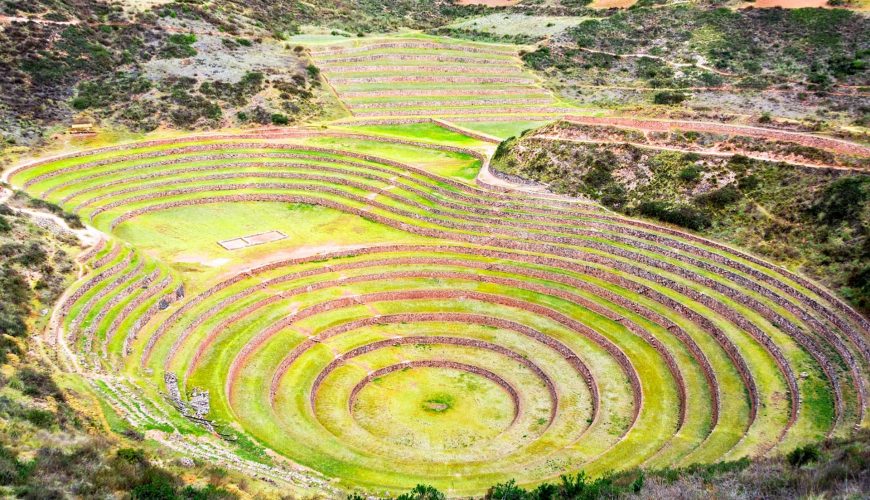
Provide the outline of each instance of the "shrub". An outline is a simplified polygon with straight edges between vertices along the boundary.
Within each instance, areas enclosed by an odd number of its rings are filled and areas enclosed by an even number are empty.
[[[409,492],[398,496],[396,500],[445,500],[446,496],[435,488],[427,485],[418,484],[416,487]]]
[[[18,460],[13,452],[0,445],[0,485],[12,485],[21,481],[26,472],[26,468]]]
[[[189,45],[193,44],[196,40],[196,36],[191,33],[189,34],[174,34],[169,36],[167,40],[170,43],[181,45]]]
[[[55,415],[49,411],[34,408],[26,410],[22,416],[26,420],[37,427],[44,428],[48,428],[54,425],[55,421]]]
[[[681,92],[671,91],[662,91],[656,93],[653,98],[653,103],[663,105],[675,105],[685,101],[688,97],[687,95]]]
[[[536,70],[542,70],[547,68],[553,66],[555,62],[548,46],[543,46],[534,51],[526,53],[521,56],[523,60],[527,65]]]
[[[802,447],[797,448],[788,453],[787,457],[788,463],[794,467],[800,467],[809,463],[818,461],[821,455],[820,450],[814,445],[809,444]]]
[[[66,212],[61,213],[61,217],[69,226],[74,229],[80,229],[84,227],[83,223],[82,223],[79,215],[74,213]]]
[[[129,448],[123,448],[118,450],[116,454],[118,458],[119,458],[133,464],[142,465],[149,463],[143,450],[139,449]]]
[[[759,186],[760,182],[759,178],[754,175],[748,175],[738,179],[738,188],[742,191],[746,192],[754,189]]]
[[[0,233],[5,233],[10,231],[12,227],[11,223],[7,220],[4,216],[0,215]]]
[[[131,494],[131,499],[136,500],[173,500],[177,498],[176,489],[176,480],[166,472],[159,469],[150,469],[146,471],[143,482],[132,489]]]
[[[524,500],[530,497],[529,496],[528,492],[522,488],[516,485],[515,480],[510,480],[510,481],[492,486],[488,491],[485,497],[486,500]]]
[[[599,189],[614,180],[611,173],[605,166],[596,164],[583,177],[583,181],[589,186],[596,189]]]
[[[739,200],[742,196],[741,192],[733,185],[729,184],[729,185],[699,196],[695,199],[698,204],[711,206],[715,208],[723,208]]]
[[[846,281],[847,288],[844,289],[844,294],[863,311],[870,311],[870,265],[865,265],[849,275]]]
[[[196,41],[196,36],[193,34],[173,34],[168,37],[159,54],[163,58],[186,58],[195,56],[197,53],[196,49],[192,46]]]
[[[281,113],[273,113],[271,116],[271,120],[272,124],[277,125],[285,125],[289,124],[289,118]]]
[[[706,214],[692,207],[683,205],[675,207],[670,207],[667,203],[660,201],[648,201],[640,204],[637,208],[638,213],[642,215],[659,219],[659,220],[695,230],[701,230],[710,226],[712,222]]]
[[[628,193],[624,187],[617,183],[612,183],[603,190],[600,199],[601,203],[608,207],[621,210],[628,201]]]
[[[24,367],[18,371],[16,377],[22,386],[22,392],[29,396],[42,398],[50,396],[54,397],[58,399],[62,399],[62,394],[60,390],[53,380],[48,374],[30,367]]]
[[[864,175],[857,175],[838,179],[830,183],[823,191],[811,210],[822,220],[829,224],[837,224],[844,221],[855,219],[870,200],[870,176]]]
[[[700,179],[702,171],[702,169],[695,165],[691,165],[682,169],[679,173],[679,177],[682,181],[687,182],[694,182]]]

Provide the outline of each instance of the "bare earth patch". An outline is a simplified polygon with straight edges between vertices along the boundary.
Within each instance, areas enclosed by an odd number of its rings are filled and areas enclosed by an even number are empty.
[[[799,8],[822,7],[827,6],[827,0],[759,0],[752,3],[748,3],[747,6],[752,6],[756,8],[771,8],[778,7],[790,9]]]
[[[637,0],[594,0],[589,6],[590,8],[597,9],[622,8],[627,8],[635,4]]]
[[[458,0],[457,4],[462,5],[485,5],[490,7],[511,6],[516,5],[521,0]]]

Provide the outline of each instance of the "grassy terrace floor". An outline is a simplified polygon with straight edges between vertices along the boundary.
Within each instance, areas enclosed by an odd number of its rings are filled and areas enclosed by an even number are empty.
[[[513,478],[529,484],[581,469],[593,474],[635,466],[664,467],[779,452],[828,435],[844,435],[867,423],[864,407],[868,352],[868,323],[814,283],[737,250],[668,228],[617,216],[589,202],[479,187],[475,177],[495,145],[486,136],[472,137],[437,123],[376,124],[172,140],[93,151],[18,168],[10,182],[76,213],[108,236],[83,258],[87,272],[65,299],[47,336],[65,361],[82,371],[117,417],[140,429],[181,433],[164,444],[191,455],[222,458],[237,468],[270,477],[303,492],[333,492],[325,477],[375,492],[396,491],[424,481],[457,495],[479,493],[493,483]],[[418,38],[385,40],[377,49],[356,45],[341,56],[426,53],[433,41]],[[209,392],[211,428],[232,441],[208,439],[190,404],[193,389]],[[501,136],[533,126],[534,122],[461,122],[483,134]],[[217,242],[277,230],[287,238],[229,251]],[[513,61],[505,48],[467,44],[450,57],[485,57],[497,61]],[[262,450],[266,447],[310,469],[303,473],[277,464]]]
[[[449,117],[457,120],[465,116],[467,121],[492,120],[514,121],[520,116],[527,120],[531,115],[545,120],[549,117],[570,113],[575,109],[561,102],[538,82],[537,77],[523,68],[517,46],[466,42],[416,34],[311,45],[310,52],[314,61],[353,117],[359,119],[397,119],[411,117]]]

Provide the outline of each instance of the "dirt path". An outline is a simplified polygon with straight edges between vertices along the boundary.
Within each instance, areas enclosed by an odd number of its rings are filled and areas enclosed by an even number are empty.
[[[766,139],[766,140],[792,142],[805,146],[827,150],[835,153],[870,158],[870,146],[835,138],[822,136],[806,133],[780,130],[751,126],[698,121],[678,120],[662,120],[640,119],[621,117],[602,117],[572,116],[565,116],[566,121],[583,125],[604,125],[655,132],[665,132],[675,129],[731,135],[741,135]]]
[[[35,19],[23,17],[0,15],[0,23],[9,24],[17,22],[20,23],[33,22],[39,24],[68,26],[80,24],[80,20],[62,21],[57,21],[41,19]]]
[[[643,149],[662,151],[670,151],[682,153],[694,153],[712,156],[725,157],[731,157],[735,155],[740,155],[757,160],[771,162],[783,162],[791,165],[815,169],[835,170],[853,172],[864,172],[868,171],[864,169],[844,167],[822,164],[815,164],[775,158],[775,157],[742,151],[732,151],[726,152],[708,149],[692,149],[641,143],[622,141],[592,140],[569,138],[552,135],[536,135],[531,138],[553,141],[561,141],[581,144],[600,145],[627,145]]]
[[[620,54],[612,52],[582,47],[578,47],[579,50],[590,53],[602,54],[622,59],[629,58],[647,58],[661,61],[670,66],[677,68],[695,67],[724,76],[736,77],[740,75],[715,68],[702,61],[693,63],[681,63],[672,61],[664,57],[643,53]],[[742,90],[732,86],[719,86],[717,87],[687,87],[681,90],[708,90],[714,91],[718,90],[737,91]],[[827,94],[838,95],[866,95],[859,92],[855,94],[831,92],[826,92]],[[796,92],[795,91],[771,89],[761,90],[782,93]],[[849,88],[861,88],[861,86],[849,85],[836,86],[834,87]],[[628,89],[635,89],[632,87],[610,87],[604,86],[601,88]],[[793,80],[785,80],[792,84],[804,84],[804,82]],[[648,88],[652,90],[680,90],[682,89]]]
[[[570,85],[577,88],[607,90],[619,90],[645,92],[658,91],[687,91],[710,92],[728,92],[732,93],[751,92],[770,93],[784,95],[790,95],[802,92],[802,90],[782,89],[776,89],[772,88],[764,89],[743,89],[732,86],[701,86],[679,87],[649,87],[639,86],[615,85],[572,84]],[[869,97],[870,93],[855,90],[851,92],[825,91],[825,95],[852,97]],[[864,87],[850,85],[834,85],[835,88],[846,89],[860,89]]]
[[[584,198],[561,195],[550,192],[543,186],[509,181],[501,178],[491,172],[489,159],[482,166],[475,179],[477,185],[486,189],[498,191],[507,191],[527,193],[536,197],[558,200],[563,200],[576,202],[579,201],[589,202]]]
[[[664,57],[643,53],[621,54],[605,51],[582,47],[579,47],[579,50],[592,53],[602,54],[618,58],[647,58],[661,61],[673,67],[679,68],[692,67],[696,67],[724,76],[735,76],[735,74],[721,70],[708,65],[703,62],[687,63],[680,63],[672,61]]]
[[[94,28],[98,28],[103,26],[120,27],[136,25],[147,28],[173,33],[191,33],[199,35],[223,37],[227,35],[218,31],[189,29],[145,23],[127,22],[92,22],[82,23],[79,19],[75,19],[68,21],[58,21],[35,18],[31,18],[14,16],[6,16],[0,15],[0,24],[25,23],[31,22],[36,24],[47,25],[67,26],[84,25]]]
[[[32,209],[17,207],[11,207],[16,211],[27,215],[35,219],[46,221],[49,226],[54,225],[58,227],[60,231],[70,233],[76,236],[85,246],[90,247],[97,243],[103,235],[100,231],[87,225],[82,229],[71,228],[66,221],[57,215]],[[8,189],[0,187],[0,203],[4,203],[8,201],[14,193]],[[45,228],[51,230],[50,226]]]

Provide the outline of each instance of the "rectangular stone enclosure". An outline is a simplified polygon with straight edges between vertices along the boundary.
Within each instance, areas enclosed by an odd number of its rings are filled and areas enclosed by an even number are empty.
[[[285,239],[287,236],[280,231],[274,230],[266,232],[227,240],[218,241],[218,244],[227,250],[235,250],[257,245]]]

